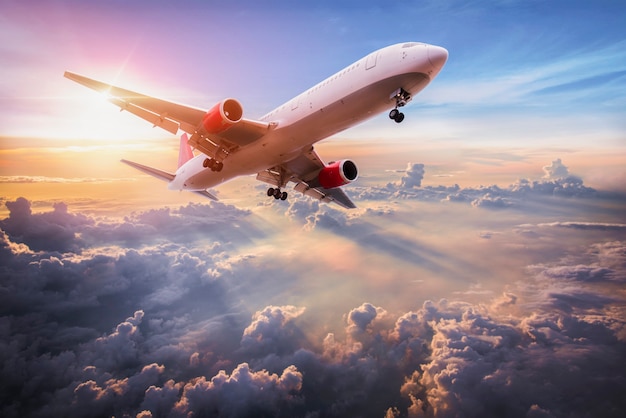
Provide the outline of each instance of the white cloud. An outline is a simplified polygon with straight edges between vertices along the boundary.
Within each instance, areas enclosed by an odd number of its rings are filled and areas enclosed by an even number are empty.
[[[406,170],[400,180],[399,186],[402,188],[408,188],[421,187],[421,183],[423,179],[425,171],[424,168],[424,164],[419,163],[415,164],[409,163]]]
[[[552,161],[551,165],[542,167],[545,173],[544,177],[545,179],[556,180],[566,178],[569,176],[569,171],[567,167],[562,163],[560,158]]]
[[[558,158],[549,166],[543,167],[547,175],[541,180],[521,179],[505,188],[496,185],[462,188],[458,185],[450,186],[428,186],[420,187],[425,170],[423,164],[410,164],[400,182],[389,183],[384,187],[360,187],[356,186],[351,189],[359,194],[357,200],[384,200],[399,199],[403,200],[463,202],[468,203],[475,207],[483,207],[497,209],[522,206],[549,197],[563,197],[592,198],[597,196],[597,191],[584,185],[582,179],[568,174],[568,170]]]

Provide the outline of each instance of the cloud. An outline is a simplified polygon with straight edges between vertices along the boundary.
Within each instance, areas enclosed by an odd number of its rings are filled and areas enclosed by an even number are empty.
[[[4,416],[181,416],[198,415],[347,416],[453,416],[464,415],[551,416],[574,415],[581,411],[600,416],[613,416],[625,407],[622,394],[626,388],[622,370],[614,365],[626,362],[626,322],[623,315],[624,296],[609,289],[626,279],[626,242],[601,240],[588,246],[586,251],[528,266],[526,280],[513,282],[502,276],[507,289],[497,297],[485,292],[481,304],[449,298],[403,305],[361,301],[342,311],[331,307],[345,298],[338,273],[335,287],[303,303],[292,303],[298,292],[307,293],[318,284],[297,276],[298,267],[286,262],[276,265],[276,251],[240,251],[263,235],[251,219],[252,213],[221,204],[194,205],[135,213],[124,219],[99,219],[73,214],[61,203],[50,212],[34,215],[26,199],[9,202],[10,216],[2,221],[0,295],[0,413]],[[315,241],[331,230],[341,237],[354,237],[366,255],[386,253],[421,264],[437,259],[432,252],[426,259],[406,238],[390,236],[366,221],[380,216],[367,210],[355,215],[295,200],[287,210],[293,222],[300,221],[296,230],[282,231]],[[328,248],[306,247],[306,255],[291,247],[285,261],[308,260],[327,274],[333,265],[318,256]],[[68,230],[64,253],[59,244],[26,235],[52,226]],[[587,231],[571,227],[557,228],[533,225],[524,226],[530,230]],[[372,264],[353,267],[358,277],[365,277]],[[503,231],[493,231],[484,245],[503,239]],[[132,246],[118,246],[129,239],[128,231],[136,231]],[[250,235],[235,232],[250,225]],[[384,291],[397,291],[390,284]]]
[[[543,167],[544,175],[545,179],[555,180],[565,178],[569,176],[569,171],[567,167],[563,165],[560,158],[552,161],[551,165]]]
[[[547,269],[544,273],[544,275],[579,281],[604,281],[611,274],[611,270],[606,268],[579,265],[577,266],[569,266]]]
[[[308,230],[314,230],[318,228],[334,231],[340,231],[345,228],[347,222],[346,215],[338,210],[333,208],[328,208],[326,207],[310,215],[306,219],[307,223],[304,228]]]
[[[491,209],[518,208],[550,197],[591,198],[598,196],[598,192],[592,188],[585,186],[580,178],[570,175],[566,167],[557,159],[549,166],[543,167],[547,175],[541,180],[520,179],[515,183],[503,188],[496,185],[462,188],[458,185],[450,186],[421,186],[425,170],[423,164],[410,164],[399,182],[389,183],[384,187],[355,187],[351,189],[358,193],[357,200],[410,200],[434,202],[449,202],[466,203],[472,206]]]
[[[486,194],[475,199],[471,203],[472,206],[477,207],[484,207],[488,208],[495,209],[505,208],[514,205],[510,200],[497,195],[495,196],[490,193],[486,193]]]
[[[365,332],[372,325],[373,321],[385,313],[384,309],[376,307],[369,303],[365,303],[358,308],[351,310],[348,316],[348,326],[350,334],[360,334]]]
[[[524,416],[538,407],[553,415],[573,413],[577,410],[598,413],[603,409],[594,397],[580,393],[577,381],[592,379],[608,392],[612,402],[618,400],[612,386],[617,376],[610,371],[610,364],[622,356],[610,347],[609,340],[599,345],[586,343],[575,337],[590,325],[584,321],[547,314],[528,316],[513,324],[493,319],[469,307],[449,306],[442,309],[447,315],[432,325],[432,353],[429,361],[422,365],[421,370],[410,377],[400,390],[413,400],[410,409],[419,417],[434,411],[437,416],[476,415],[491,415]],[[562,393],[581,394],[570,405],[560,405],[554,398]]]
[[[289,343],[293,337],[295,330],[291,325],[294,319],[301,315],[305,309],[292,306],[274,307],[276,306],[268,306],[264,310],[256,312],[253,317],[252,323],[244,329],[241,345],[244,352],[257,354],[272,352],[277,347],[285,347],[290,350]]]
[[[3,183],[59,183],[67,184],[82,183],[110,183],[124,181],[132,181],[135,179],[111,178],[81,178],[77,177],[71,178],[51,177],[41,176],[0,176],[0,184]]]
[[[536,268],[541,270],[540,276],[552,280],[557,279],[560,283],[571,282],[588,282],[592,283],[613,282],[623,282],[626,278],[626,253],[624,253],[624,244],[620,241],[610,241],[606,242],[593,244],[581,260],[587,263],[572,264],[556,266],[549,266],[539,265]]]
[[[230,375],[222,370],[208,381],[203,377],[185,385],[180,399],[175,405],[172,411],[174,416],[205,415],[216,415],[228,417],[246,416],[252,414],[274,416],[284,414],[302,401],[297,395],[302,386],[303,375],[293,366],[289,366],[279,375],[271,374],[264,370],[252,372],[248,364],[242,363],[237,366]]]
[[[13,237],[15,241],[27,244],[32,250],[50,250],[62,252],[71,251],[78,251],[82,244],[77,232],[80,227],[92,223],[92,220],[80,215],[69,214],[65,203],[55,203],[54,211],[42,214],[32,214],[30,202],[23,198],[19,198],[15,201],[5,202],[10,214],[8,218],[0,222],[0,227]]]
[[[425,171],[424,168],[424,164],[419,163],[415,164],[409,163],[406,170],[400,180],[399,184],[400,188],[407,188],[409,189],[417,187],[421,187],[421,183],[423,179]]]
[[[567,221],[565,222],[559,222],[543,223],[536,225],[539,227],[555,227],[576,229],[585,230],[617,231],[620,231],[626,229],[626,224],[611,223],[593,222],[581,222]]]

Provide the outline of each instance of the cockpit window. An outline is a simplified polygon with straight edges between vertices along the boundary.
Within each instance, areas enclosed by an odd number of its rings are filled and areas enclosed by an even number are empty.
[[[416,42],[409,42],[404,44],[403,44],[402,48],[408,48],[420,45],[420,43]]]

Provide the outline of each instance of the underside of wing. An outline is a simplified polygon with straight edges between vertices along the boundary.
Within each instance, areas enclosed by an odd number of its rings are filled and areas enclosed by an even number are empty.
[[[334,202],[343,207],[349,209],[357,207],[340,187],[324,187],[320,182],[320,173],[330,167],[325,164],[312,147],[308,151],[304,152],[294,159],[287,162],[278,167],[258,173],[257,179],[278,187],[283,187],[290,181],[296,183],[294,189],[303,194],[327,203]],[[356,171],[355,175],[352,179],[356,178]],[[343,183],[341,184],[346,184],[350,181]]]
[[[119,107],[145,120],[174,134],[180,129],[190,134],[197,148],[213,157],[222,149],[232,153],[237,147],[245,146],[261,138],[272,127],[270,123],[248,119],[241,117],[243,110],[238,102],[233,99],[226,99],[213,107],[209,111],[156,98],[98,81],[81,75],[66,71],[64,75],[67,78],[105,95],[108,100]],[[240,115],[236,120],[228,119],[228,112],[223,111],[225,103],[233,103],[240,108],[235,111]]]

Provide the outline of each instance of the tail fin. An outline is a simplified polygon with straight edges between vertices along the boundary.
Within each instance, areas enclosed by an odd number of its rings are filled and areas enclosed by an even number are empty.
[[[188,143],[188,137],[186,132],[181,136],[180,143],[178,163],[178,169],[184,164],[194,157],[191,147]]]

